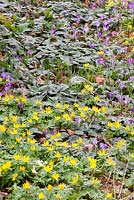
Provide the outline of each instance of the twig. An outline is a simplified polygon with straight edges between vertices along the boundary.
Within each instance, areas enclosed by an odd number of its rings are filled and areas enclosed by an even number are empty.
[[[122,191],[125,179],[126,172],[128,167],[128,162],[127,162],[124,173],[121,187],[119,192],[118,199],[120,198]]]

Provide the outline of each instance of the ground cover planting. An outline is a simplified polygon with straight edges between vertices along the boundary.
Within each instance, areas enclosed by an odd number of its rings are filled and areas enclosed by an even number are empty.
[[[134,38],[134,2],[126,0],[119,1],[109,0],[84,1],[74,0],[57,1],[29,0],[0,0],[0,200],[36,200],[40,199],[49,200],[134,200],[134,77],[134,48],[133,44]]]

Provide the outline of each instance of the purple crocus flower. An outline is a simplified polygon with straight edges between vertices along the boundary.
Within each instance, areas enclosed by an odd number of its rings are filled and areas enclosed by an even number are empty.
[[[89,151],[89,146],[87,144],[85,147],[85,151],[89,152],[87,151]]]
[[[52,35],[56,33],[56,26],[54,25],[52,25],[51,33]]]
[[[82,120],[82,118],[78,117],[76,117],[75,120],[78,124],[80,124]]]
[[[80,15],[77,15],[76,18],[76,22],[75,22],[77,25],[80,24]]]
[[[117,98],[120,103],[123,99],[122,95],[118,95]]]
[[[128,9],[134,9],[134,2],[128,2]]]
[[[94,48],[96,46],[92,43],[90,43],[89,47],[92,48]]]
[[[103,57],[102,59],[101,57],[97,59],[97,63],[100,65],[104,64],[104,62]]]
[[[125,85],[126,84],[120,81],[119,82],[119,88],[122,89],[126,87]]]
[[[108,145],[104,143],[100,143],[99,147],[100,145],[100,149],[105,149],[109,146]]]
[[[111,91],[108,95],[109,98],[113,98],[115,94],[114,90],[112,93]]]
[[[102,33],[100,32],[98,32],[97,36],[99,40],[102,36]]]
[[[34,54],[33,53],[33,50],[29,49],[27,53],[30,55]]]
[[[52,133],[53,135],[57,133],[57,129],[55,127],[52,131]]]
[[[96,145],[98,142],[97,138],[96,140],[95,138],[92,142],[93,145]]]
[[[129,121],[130,124],[133,124],[134,121],[131,119]]]
[[[42,132],[46,135],[48,135],[48,130],[46,129]]]
[[[23,104],[24,103],[20,102],[18,104],[19,109],[23,109]]]
[[[132,107],[131,110],[134,114],[134,107]]]
[[[3,92],[0,92],[0,97],[4,96],[3,95]]]
[[[130,65],[134,63],[134,59],[133,58],[129,58],[127,61],[129,65],[130,63]]]
[[[131,99],[128,97],[126,97],[124,101],[125,105],[128,105],[130,103]]]
[[[134,81],[134,76],[130,76],[129,79],[130,81]]]

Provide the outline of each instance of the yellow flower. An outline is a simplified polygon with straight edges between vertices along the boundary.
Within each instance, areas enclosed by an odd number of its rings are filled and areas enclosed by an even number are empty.
[[[128,131],[130,130],[130,126],[128,125],[126,125],[125,130]]]
[[[59,200],[61,200],[61,195],[60,194],[56,194],[56,198]]]
[[[68,114],[64,113],[66,114],[63,114],[63,118],[67,121],[70,121],[71,119],[71,118]]]
[[[107,193],[106,197],[109,199],[113,198],[112,197],[112,193]]]
[[[2,144],[2,140],[0,140],[0,146]]]
[[[52,191],[53,188],[52,185],[49,184],[47,187],[48,190],[51,191]]]
[[[62,105],[60,104],[62,103],[57,103],[56,106],[57,109],[60,109]]]
[[[94,99],[95,101],[99,101],[100,99],[100,97],[99,96],[95,96]]]
[[[78,145],[79,144],[82,144],[83,140],[80,136],[77,140]]]
[[[11,118],[12,122],[14,122],[14,124],[17,120],[17,116],[12,115]]]
[[[85,63],[84,66],[85,68],[89,67],[89,63]]]
[[[12,135],[16,135],[18,133],[17,129],[13,129],[11,132]]]
[[[39,200],[40,199],[44,199],[45,196],[44,195],[41,191],[38,195]]]
[[[0,167],[0,175],[2,172],[2,167]]]
[[[76,185],[79,179],[79,176],[76,174],[72,179],[72,184],[75,185]]]
[[[116,146],[117,149],[121,149],[122,147],[126,142],[125,141],[121,139],[122,140],[119,140]]]
[[[89,109],[89,107],[88,106],[84,106],[84,111],[88,111]]]
[[[29,156],[23,156],[22,159],[24,163],[27,163],[29,160]]]
[[[67,142],[63,142],[62,145],[64,147],[68,147],[68,143]]]
[[[44,142],[44,146],[47,146],[45,147],[49,146],[49,141],[47,140],[45,141]]]
[[[88,159],[90,163],[90,167],[91,169],[95,169],[96,168],[96,164],[97,160],[93,158],[89,157],[88,158]]]
[[[100,183],[99,179],[94,177],[93,177],[91,181],[92,184],[96,184]]]
[[[28,189],[30,189],[30,184],[27,180],[23,185],[23,188]]]
[[[65,163],[69,161],[69,157],[65,156],[64,155],[63,160]]]
[[[116,164],[112,159],[110,156],[107,161],[110,166],[114,167]]]
[[[93,89],[93,87],[87,84],[85,84],[84,88],[88,91],[92,93]]]
[[[3,80],[0,76],[0,82],[4,81]]]
[[[56,137],[59,138],[61,137],[61,133],[59,131],[56,133]]]
[[[104,106],[102,106],[101,109],[102,113],[105,113],[107,110],[108,109]]]
[[[58,186],[58,187],[60,190],[64,190],[65,186],[64,184],[60,183]]]
[[[99,113],[100,111],[100,110],[97,106],[93,106],[92,109],[94,112]]]
[[[60,158],[61,156],[60,152],[58,152],[55,154],[55,158]]]
[[[50,165],[46,165],[45,167],[44,165],[44,170],[49,173],[50,172],[51,172],[53,168],[52,164],[50,167]]]
[[[20,97],[20,101],[22,101],[22,103],[25,103],[27,99],[25,98],[27,97]]]
[[[15,129],[21,128],[19,127],[22,125],[19,124],[15,124],[13,125]]]
[[[7,161],[2,165],[2,169],[5,170],[10,168],[11,166],[11,161]]]
[[[128,25],[128,29],[132,29],[132,25]]]
[[[131,136],[134,136],[134,130],[130,132]]]
[[[64,108],[67,109],[71,106],[68,104],[64,104]]]
[[[119,121],[115,121],[113,124],[116,129],[117,127],[117,129],[121,127],[121,125]]]
[[[60,175],[56,173],[55,172],[52,176],[53,179],[58,180],[59,176]]]
[[[14,160],[19,160],[20,159],[20,155],[16,154],[14,156]]]
[[[5,126],[4,125],[0,125],[0,131],[5,132],[6,130]]]
[[[74,159],[70,159],[70,162],[72,166],[75,166],[77,163],[78,162]]]
[[[108,122],[107,126],[110,127],[114,126],[113,125],[113,123],[112,122]]]
[[[74,148],[78,146],[78,144],[76,143],[72,143],[72,147]]]
[[[29,121],[27,122],[32,123],[32,119],[31,118],[27,120]]]
[[[17,137],[17,138],[14,139],[19,143],[20,143],[21,139],[22,138]]]
[[[25,169],[25,166],[20,166],[19,169],[20,167],[20,171],[25,171],[26,167]]]
[[[110,7],[114,5],[114,0],[108,0],[108,6]]]
[[[100,55],[104,55],[104,51],[98,51],[99,56]]]
[[[78,103],[74,103],[74,107],[77,108],[79,107],[79,104]]]
[[[36,149],[34,145],[33,144],[30,148],[31,151],[35,151]]]
[[[104,149],[103,149],[98,152],[99,156],[104,156],[106,154],[106,150]]]
[[[27,130],[26,135],[27,133],[27,136],[32,134],[30,130]]]
[[[73,119],[76,115],[74,111],[73,110],[70,114],[70,115]]]
[[[54,160],[50,160],[49,163],[50,166],[53,166],[54,164]]]
[[[16,173],[12,175],[12,181],[15,181],[18,176],[18,174]]]
[[[55,120],[58,121],[62,118],[59,116],[55,116]]]
[[[85,118],[87,116],[82,112],[81,111],[80,116],[81,118]]]
[[[48,147],[47,146],[48,151],[52,152],[53,150],[54,152],[54,147],[52,146]]]
[[[35,101],[38,106],[40,106],[42,102],[42,101],[38,99],[38,100]]]

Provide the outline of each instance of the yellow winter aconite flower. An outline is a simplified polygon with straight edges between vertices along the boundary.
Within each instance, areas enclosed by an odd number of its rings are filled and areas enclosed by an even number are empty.
[[[104,55],[104,51],[98,51],[99,56],[100,55]]]
[[[18,160],[22,157],[20,155],[16,154],[14,156],[14,160]]]
[[[52,152],[53,150],[54,152],[54,147],[52,146],[48,147],[47,146],[48,151]]]
[[[43,192],[40,192],[38,195],[39,200],[40,199],[44,199],[45,196],[44,196]]]
[[[60,194],[56,194],[56,198],[59,200],[61,200],[61,195]]]
[[[93,89],[93,87],[91,85],[85,84],[84,88],[88,91],[92,93]]]
[[[128,29],[132,29],[132,25],[128,25]]]
[[[94,177],[91,179],[91,183],[94,185],[100,183],[99,179]]]
[[[0,125],[0,131],[5,132],[6,130],[5,126],[4,125]]]
[[[25,166],[21,166],[19,167],[20,171],[25,171],[26,167],[25,169]]]
[[[52,176],[53,179],[58,180],[59,176],[60,175],[56,173],[55,172]]]
[[[77,140],[78,145],[79,144],[82,144],[83,140],[80,136]]]
[[[78,103],[74,103],[74,107],[77,108],[79,107],[79,104]]]
[[[10,169],[11,165],[11,161],[6,161],[2,166],[2,170],[6,170]]]
[[[14,139],[19,143],[20,143],[21,139],[22,138],[18,137]]]
[[[22,125],[19,124],[14,123],[13,125],[15,129],[21,128],[19,127]]]
[[[102,106],[101,109],[102,113],[105,113],[107,110],[108,109],[104,106]]]
[[[126,125],[125,130],[128,131],[130,130],[130,126],[128,125]]]
[[[41,105],[42,101],[38,99],[38,100],[35,101],[35,102],[39,107]]]
[[[113,1],[115,0],[108,0],[108,5],[109,7],[113,6],[115,2]]]
[[[53,166],[54,164],[54,160],[50,160],[49,163],[50,166]]]
[[[107,160],[108,164],[113,167],[116,165],[116,164],[110,156]]]
[[[58,121],[62,118],[59,116],[55,116],[55,120]]]
[[[44,142],[44,146],[47,146],[45,147],[49,146],[49,141],[47,140],[45,141]]]
[[[47,187],[48,190],[51,191],[52,191],[53,187],[50,183]]]
[[[30,148],[30,150],[34,152],[36,149],[34,145],[33,144]]]
[[[95,96],[94,99],[95,101],[99,101],[100,99],[100,97],[99,96]]]
[[[60,183],[58,186],[58,187],[60,190],[64,190],[65,186],[64,184]]]
[[[72,118],[68,115],[70,114],[65,113],[64,112],[63,117],[66,121],[70,121],[71,119]]]
[[[26,103],[27,99],[26,97],[22,96],[21,98],[20,96],[20,100],[22,103]]]
[[[72,179],[72,184],[75,185],[78,183],[79,177],[77,173]]]
[[[53,168],[51,164],[51,167],[50,165],[46,165],[45,167],[44,165],[44,170],[49,173],[50,172],[51,172]]]
[[[108,122],[107,125],[108,127],[112,127],[113,125],[113,123],[112,122]]]
[[[71,106],[68,104],[64,104],[64,108],[67,109]]]
[[[60,109],[62,107],[61,103],[57,103],[56,106],[57,109]]]
[[[95,169],[96,167],[97,160],[91,157],[88,157],[88,159],[90,163],[90,167],[91,169]]]
[[[100,110],[97,106],[93,106],[92,109],[94,112],[99,113],[100,111]]]
[[[15,181],[18,176],[18,173],[16,173],[12,175],[12,181]]]
[[[116,129],[117,127],[117,129],[121,127],[121,125],[119,121],[115,121],[113,124]]]
[[[82,112],[81,111],[80,116],[81,118],[85,118],[87,116]]]
[[[28,189],[30,189],[30,184],[27,180],[23,185],[23,188]]]
[[[84,66],[85,68],[89,67],[89,63],[85,63]]]
[[[56,158],[60,158],[61,156],[60,152],[56,152],[55,157]]]
[[[116,146],[116,148],[120,150],[122,147],[122,146],[126,144],[126,142],[125,141],[121,139],[122,140],[119,140]]]
[[[113,193],[107,193],[106,197],[109,199],[111,199],[113,195],[111,194]]]
[[[68,162],[69,161],[69,157],[65,156],[63,158],[64,163]]]
[[[2,140],[0,140],[0,144],[2,144]]]
[[[134,130],[130,132],[131,136],[134,136]]]
[[[78,162],[74,159],[70,159],[70,162],[72,166],[75,166],[77,163]]]
[[[17,116],[13,115],[11,117],[12,122],[14,122],[14,124],[17,120]]]
[[[23,156],[22,159],[24,163],[28,163],[29,159],[29,156]]]
[[[63,142],[62,145],[64,147],[68,147],[68,143],[67,142]]]
[[[98,152],[99,156],[104,156],[106,154],[106,150],[104,149],[103,149]]]

